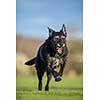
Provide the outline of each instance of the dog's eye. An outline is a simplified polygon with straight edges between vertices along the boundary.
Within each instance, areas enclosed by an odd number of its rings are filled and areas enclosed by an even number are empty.
[[[65,39],[65,36],[61,36],[61,40],[64,41],[65,41],[66,37]]]
[[[55,36],[54,39],[54,41],[58,41],[59,40],[59,36]]]
[[[65,39],[65,36],[61,36],[61,39]]]

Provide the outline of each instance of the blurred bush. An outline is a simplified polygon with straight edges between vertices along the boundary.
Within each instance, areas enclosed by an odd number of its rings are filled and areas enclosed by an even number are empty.
[[[16,52],[17,50],[16,55],[16,74],[19,75],[31,75],[35,74],[35,70],[34,66],[28,66],[24,65],[25,61],[26,61],[31,58],[37,55],[37,53],[39,46],[45,41],[41,39],[41,40],[39,39],[26,37],[18,35],[16,37]],[[75,40],[74,38],[73,40],[69,40],[67,41],[69,52],[68,58],[64,73],[65,74],[75,75],[78,74],[78,75],[83,73],[83,45],[82,40],[77,39]]]
[[[19,53],[17,53],[16,56],[16,73],[17,75],[28,76],[33,75],[35,72],[35,68],[32,66],[27,66],[24,64],[25,62],[28,58],[25,54]]]

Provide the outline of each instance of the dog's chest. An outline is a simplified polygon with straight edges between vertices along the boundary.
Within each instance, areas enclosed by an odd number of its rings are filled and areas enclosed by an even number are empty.
[[[55,56],[56,57],[50,57],[48,54],[48,62],[49,66],[56,69],[56,68],[60,66],[63,62],[62,58],[59,58]]]

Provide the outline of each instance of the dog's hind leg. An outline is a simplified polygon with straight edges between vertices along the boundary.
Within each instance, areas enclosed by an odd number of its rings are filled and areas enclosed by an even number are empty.
[[[39,70],[37,70],[38,82],[39,80],[38,85],[38,90],[41,91],[42,89],[42,78],[44,74],[44,72]]]
[[[48,71],[47,72],[47,82],[45,87],[45,91],[48,91],[49,89],[49,84],[52,77],[51,73]]]

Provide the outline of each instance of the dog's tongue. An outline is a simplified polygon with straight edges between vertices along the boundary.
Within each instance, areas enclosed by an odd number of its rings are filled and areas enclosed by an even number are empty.
[[[62,48],[57,47],[59,48],[57,48],[58,53],[62,53]]]

